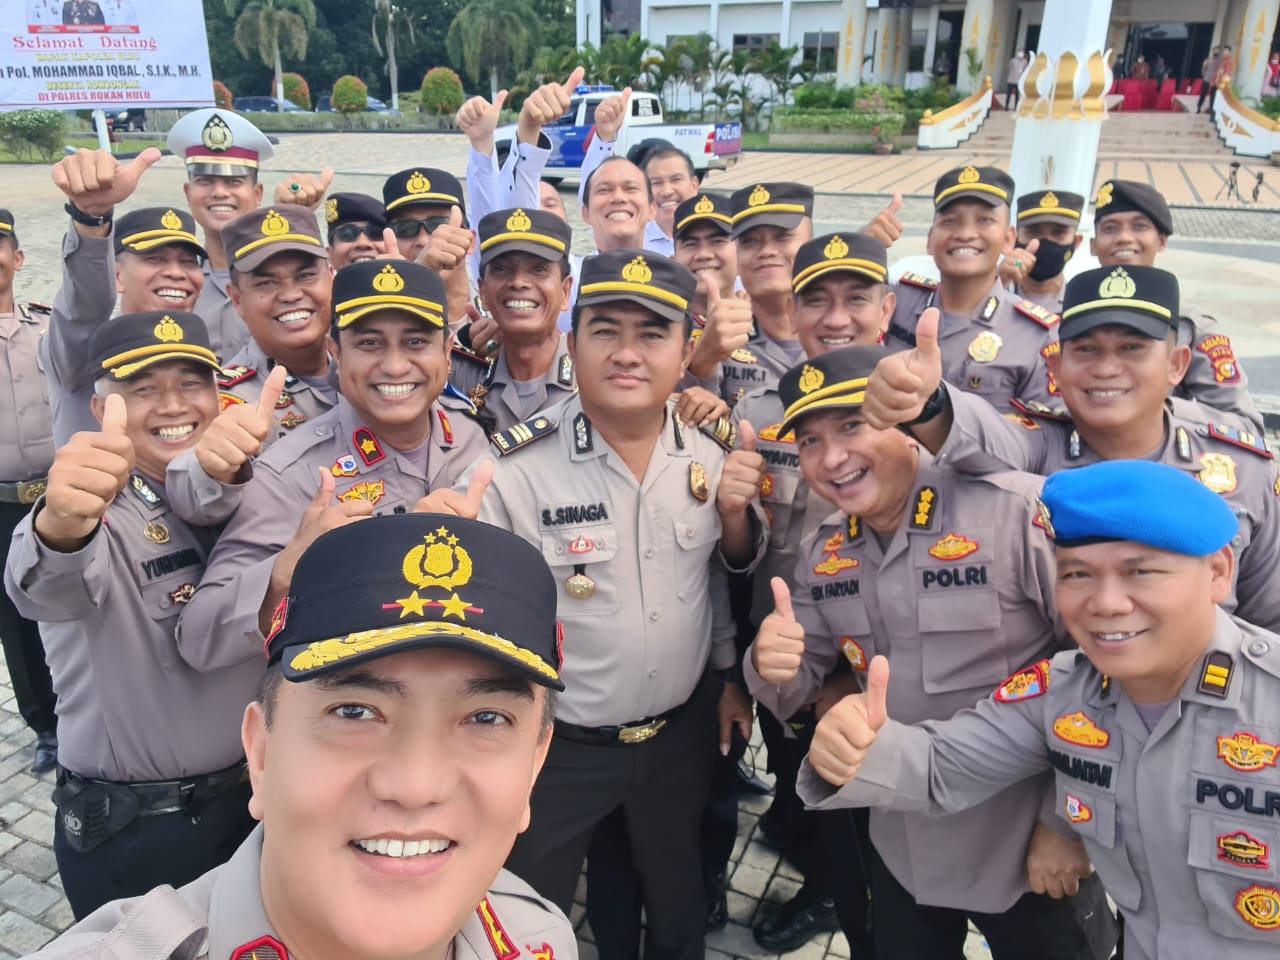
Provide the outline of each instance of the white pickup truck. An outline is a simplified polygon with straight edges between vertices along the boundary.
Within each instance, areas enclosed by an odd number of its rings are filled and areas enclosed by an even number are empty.
[[[614,153],[623,157],[633,145],[648,139],[664,139],[689,155],[700,177],[705,178],[708,170],[725,169],[736,162],[741,152],[742,128],[741,122],[664,124],[661,101],[654,93],[634,90],[630,96],[628,114],[619,130]],[[594,115],[598,104],[617,93],[611,86],[583,86],[576,88],[567,114],[546,126],[543,131],[552,144],[544,178],[555,182],[579,172],[587,149],[594,135]],[[505,158],[516,136],[516,125],[500,127],[494,134],[498,158]]]

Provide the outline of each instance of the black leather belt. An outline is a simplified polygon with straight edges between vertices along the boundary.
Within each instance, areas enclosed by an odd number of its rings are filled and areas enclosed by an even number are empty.
[[[16,482],[0,482],[0,502],[16,503],[26,505],[34,503],[45,491],[47,487],[47,477],[40,477]]]
[[[58,784],[66,782],[130,790],[138,800],[137,816],[154,816],[176,812],[224,793],[248,781],[247,763],[243,760],[234,766],[209,774],[176,780],[139,782],[112,782],[83,777],[59,766]]]
[[[705,673],[686,702],[658,715],[619,725],[592,727],[578,725],[557,719],[554,728],[555,734],[571,741],[592,745],[632,745],[646,742],[656,736],[696,698],[703,689],[711,674]]]

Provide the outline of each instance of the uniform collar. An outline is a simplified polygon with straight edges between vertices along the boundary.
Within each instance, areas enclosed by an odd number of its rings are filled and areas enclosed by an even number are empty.
[[[220,868],[212,889],[208,910],[208,927],[207,956],[212,960],[228,960],[242,947],[268,936],[278,939],[263,906],[260,884],[260,873],[263,842],[263,826],[258,824],[225,865]]]
[[[560,412],[559,429],[565,432],[572,462],[578,462],[597,458],[611,451],[607,442],[595,429],[582,407],[579,395],[575,393],[562,406]],[[697,427],[679,424],[674,414],[675,402],[669,400],[665,409],[665,422],[660,437],[660,443],[667,456],[686,458],[692,456],[692,448]]]
[[[573,368],[572,359],[569,354],[566,335],[561,331],[556,351],[549,368],[540,380],[547,385],[557,385],[569,390],[573,390]],[[498,353],[486,382],[511,385],[515,382],[508,367],[505,347]],[[564,382],[567,371],[568,383]]]

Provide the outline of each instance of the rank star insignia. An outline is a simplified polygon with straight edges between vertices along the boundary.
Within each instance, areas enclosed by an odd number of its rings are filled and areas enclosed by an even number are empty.
[[[402,560],[402,575],[415,588],[408,596],[383,605],[383,610],[400,609],[400,620],[410,615],[425,616],[428,609],[440,609],[444,618],[452,617],[465,622],[467,613],[483,614],[484,610],[471,605],[457,595],[456,588],[464,586],[469,582],[473,571],[473,564],[469,552],[461,545],[458,537],[442,526],[424,538],[424,542],[412,548]],[[438,600],[422,594],[431,589],[441,589],[449,595]]]
[[[1065,798],[1064,810],[1068,820],[1073,823],[1080,823],[1089,821],[1093,819],[1093,811],[1082,799],[1075,795],[1068,793]]]
[[[1104,748],[1109,742],[1109,734],[1097,726],[1082,712],[1077,712],[1057,718],[1053,726],[1054,734],[1065,742],[1096,749]]]
[[[147,524],[144,528],[143,535],[150,541],[158,545],[167,544],[171,538],[171,534],[169,528],[162,522],[158,521],[154,521]]]
[[[386,456],[377,439],[369,429],[362,427],[353,432],[353,441],[358,453],[364,462],[365,466],[371,466],[383,460]]]
[[[1221,736],[1217,737],[1217,755],[1232,769],[1243,772],[1256,772],[1268,766],[1276,767],[1280,746],[1261,741],[1254,733],[1238,731],[1232,737]]]
[[[1041,696],[1048,690],[1049,684],[1048,660],[1044,660],[1014,674],[998,687],[993,697],[996,701],[1007,703]]]
[[[846,658],[854,670],[866,671],[868,662],[864,649],[850,636],[840,637],[839,645]]]
[[[773,475],[766,473],[762,480],[760,488],[760,495],[763,497],[771,497],[775,488],[775,479]]]
[[[1280,891],[1273,887],[1266,887],[1256,884],[1238,892],[1235,904],[1236,910],[1249,925],[1259,930],[1272,931],[1280,929]]]

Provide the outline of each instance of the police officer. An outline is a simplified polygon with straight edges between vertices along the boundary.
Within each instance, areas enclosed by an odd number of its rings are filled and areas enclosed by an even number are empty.
[[[248,342],[249,334],[236,312],[228,287],[230,282],[228,246],[222,238],[222,230],[235,218],[258,208],[263,198],[263,186],[259,180],[260,165],[274,155],[270,140],[247,119],[231,111],[208,107],[185,114],[171,128],[167,138],[169,152],[183,159],[188,177],[183,189],[191,212],[204,231],[204,243],[209,255],[204,265],[205,283],[195,311],[205,319],[220,357],[230,358]]]
[[[813,357],[784,376],[779,389],[787,410],[779,432],[792,433],[805,479],[815,495],[837,509],[807,532],[791,574],[771,580],[774,610],[764,618],[743,670],[752,693],[781,719],[812,701],[842,655],[856,677],[864,678],[872,656],[886,654],[896,667],[891,695],[896,715],[907,722],[946,718],[984,697],[1008,672],[1051,655],[1062,646],[1054,631],[1052,548],[1036,525],[1039,478],[1020,473],[976,480],[939,465],[904,432],[875,430],[861,416],[867,380],[887,351],[878,346],[854,346]],[[1055,956],[1109,956],[1117,935],[1101,889],[1078,845],[1052,814],[1052,778],[1040,777],[1015,785],[959,819],[876,813],[871,817],[871,892],[878,959],[952,956],[961,953],[970,918],[983,933],[997,958],[1037,951]],[[1096,941],[1078,918],[1093,911]],[[967,883],[954,882],[958,864],[963,864]]]
[[[1030,301],[1019,299],[1002,287],[997,274],[1000,254],[1013,243],[1014,233],[1009,221],[1014,185],[1009,175],[994,167],[977,168],[971,165],[945,173],[934,186],[934,219],[929,232],[928,249],[939,270],[940,283],[907,272],[896,286],[898,304],[884,344],[895,350],[914,345],[917,320],[927,307],[936,307],[941,311],[940,341],[946,380],[961,389],[978,394],[1004,413],[1012,398],[1049,404],[1055,401],[1044,362],[1054,343],[1058,315]]]
[[[387,226],[382,202],[364,194],[339,192],[328,195],[324,205],[324,215],[327,227],[328,253],[331,265],[335,271],[349,264],[374,259],[385,253],[384,231]]]
[[[573,960],[578,955],[572,928],[562,912],[500,866],[514,839],[528,823],[529,792],[547,752],[561,665],[553,580],[537,550],[502,530],[450,516],[427,515],[376,519],[329,532],[303,555],[267,651],[267,675],[244,715],[243,740],[252,780],[251,814],[262,822],[228,861],[180,890],[156,889],[147,898],[110,904],[35,955],[42,959],[117,956],[122,949],[140,960],[161,960],[190,951],[239,960],[314,956],[451,957],[462,960],[528,955]],[[446,588],[432,574],[441,559],[450,564]],[[466,619],[448,603],[463,596]]]
[[[694,276],[674,262],[637,249],[585,259],[571,339],[580,392],[494,438],[497,468],[478,515],[539,546],[559,584],[558,609],[572,652],[548,764],[534,793],[532,826],[517,843],[508,867],[562,907],[569,905],[594,829],[608,814],[622,807],[647,918],[646,957],[701,957],[705,913],[698,849],[698,822],[716,749],[716,713],[721,671],[733,666],[732,632],[722,576],[713,566],[718,542],[726,563],[749,567],[763,544],[763,521],[753,501],[761,473],[758,454],[727,451],[727,423],[716,439],[677,420],[670,397],[687,361]],[[603,956],[631,949],[610,930],[596,931]]]
[[[1145,461],[1116,461],[1058,473],[1045,482],[1042,525],[1056,540],[1058,614],[1080,647],[1015,673],[989,698],[949,720],[914,728],[888,719],[889,663],[878,658],[870,665],[867,696],[844,699],[821,720],[800,786],[806,801],[820,807],[856,805],[936,815],[957,813],[1030,776],[1054,770],[1057,814],[1083,841],[1100,878],[1124,917],[1126,958],[1218,956],[1261,959],[1275,954],[1280,895],[1273,873],[1274,811],[1280,789],[1274,761],[1280,749],[1280,637],[1227,616],[1218,606],[1230,593],[1237,521],[1229,503],[1180,469]]]
[[[1000,278],[1009,291],[1054,313],[1060,313],[1065,282],[1064,268],[1083,241],[1078,231],[1085,202],[1084,196],[1066,191],[1042,190],[1023,195],[1017,199],[1016,231],[1016,245],[1012,255],[1006,255],[1000,265]]]
[[[13,294],[15,274],[22,270],[25,262],[12,212],[0,208],[0,345],[0,479],[0,560],[8,554],[13,531],[28,513],[31,505],[44,491],[54,452],[45,371],[36,351],[49,322],[49,308],[39,304],[17,304]],[[54,768],[57,748],[55,698],[37,624],[21,615],[7,594],[0,591],[0,641],[20,714],[37,737],[31,770],[38,775]]]
[[[485,438],[467,403],[442,394],[447,373],[449,336],[443,328],[443,283],[435,272],[408,261],[380,260],[348,266],[335,276],[331,336],[337,358],[340,395],[336,407],[275,443],[255,462],[236,509],[214,549],[199,591],[185,610],[176,635],[179,654],[203,670],[252,659],[269,627],[272,612],[286,593],[299,555],[325,530],[363,516],[408,512],[432,489],[451,486],[485,450]]]
[[[102,430],[79,433],[57,451],[46,492],[16,531],[6,567],[5,586],[23,615],[39,620],[58,698],[60,763],[55,794],[54,850],[64,890],[77,918],[116,897],[140,894],[160,883],[184,883],[227,858],[252,827],[245,808],[249,793],[237,730],[239,716],[262,672],[258,663],[200,672],[182,661],[173,644],[178,613],[195,593],[215,532],[186,525],[168,506],[164,484],[167,461],[196,442],[218,411],[214,374],[218,365],[202,322],[196,315],[176,311],[123,315],[95,331],[88,347],[100,374],[92,406]]]
[[[675,260],[692,271],[699,282],[694,301],[695,334],[700,340],[710,335],[706,328],[709,287],[714,286],[722,299],[733,297],[737,280],[736,248],[733,242],[731,209],[727,197],[712,193],[699,193],[677,206],[674,220]],[[741,345],[745,343],[750,324],[748,310],[746,326],[740,331],[731,331],[730,336],[741,335]],[[690,368],[697,375],[694,364],[698,357],[697,348]],[[714,363],[711,369],[704,372],[709,376],[715,376]]]
[[[539,209],[513,208],[492,212],[480,221],[478,232],[480,255],[480,300],[499,327],[502,345],[497,354],[485,362],[471,352],[456,350],[450,381],[473,401],[487,433],[506,430],[574,392],[573,362],[564,335],[558,330],[557,318],[569,305],[573,281],[569,271],[571,229],[564,220]]]
[[[415,167],[390,175],[383,184],[383,199],[388,225],[395,234],[401,256],[424,264],[444,276],[448,293],[446,320],[455,332],[467,319],[467,307],[471,301],[471,287],[466,268],[467,257],[474,246],[475,236],[466,224],[466,209],[462,188],[456,177],[442,170],[425,167]]]
[[[1185,308],[1179,324],[1179,341],[1191,346],[1191,362],[1183,379],[1174,389],[1174,396],[1193,400],[1211,409],[1196,409],[1195,405],[1179,408],[1187,415],[1203,421],[1223,421],[1247,431],[1262,433],[1263,421],[1247,391],[1248,380],[1229,339],[1215,319],[1197,310]],[[1111,179],[1100,186],[1095,202],[1095,235],[1091,240],[1091,251],[1104,267],[1153,266],[1173,232],[1172,215],[1164,196],[1144,183]]]
[[[1191,349],[1178,343],[1179,296],[1176,276],[1156,268],[1136,266],[1084,271],[1067,284],[1061,330],[1062,354],[1049,357],[1050,371],[1060,386],[1069,416],[1034,407],[1005,416],[940,380],[941,364],[931,326],[922,322],[918,349],[884,359],[868,387],[866,419],[880,428],[903,423],[944,463],[964,472],[984,474],[1012,468],[1047,475],[1100,460],[1155,458],[1194,475],[1205,485],[1226,497],[1239,514],[1241,528],[1231,544],[1238,554],[1236,591],[1223,605],[1240,617],[1267,628],[1280,627],[1280,594],[1277,590],[1277,564],[1280,559],[1280,479],[1272,453],[1264,439],[1222,424],[1202,424],[1182,417],[1167,405],[1168,390],[1184,375]]]

